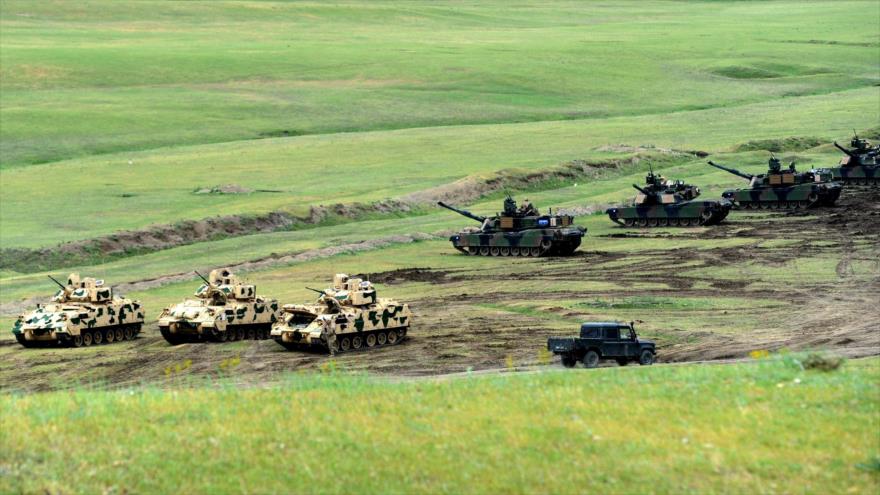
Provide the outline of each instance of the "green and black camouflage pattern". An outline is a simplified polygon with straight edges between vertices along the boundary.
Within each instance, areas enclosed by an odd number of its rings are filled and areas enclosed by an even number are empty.
[[[855,136],[851,142],[851,149],[846,149],[834,141],[834,145],[846,155],[841,160],[838,167],[819,169],[817,172],[830,174],[832,180],[848,185],[869,186],[880,186],[880,145],[872,146],[868,140]]]
[[[781,168],[779,160],[772,156],[769,162],[769,169],[766,174],[754,175],[743,173],[737,170],[719,165],[711,161],[707,162],[712,166],[726,171],[750,181],[750,187],[725,191],[722,196],[733,203],[735,209],[802,209],[820,206],[832,206],[840,196],[843,184],[830,180],[829,176],[814,171],[806,172],[797,172],[792,162],[787,170]]]
[[[537,209],[526,200],[518,209],[513,199],[509,196],[505,199],[503,212],[495,216],[485,217],[452,207],[440,201],[439,205],[481,223],[481,228],[462,231],[450,237],[453,247],[465,254],[485,256],[562,256],[572,254],[579,246],[586,232],[585,228],[574,225],[574,217],[567,215],[541,215]]]
[[[699,188],[679,180],[669,180],[659,175],[655,175],[652,169],[646,177],[646,185],[642,187],[632,184],[639,192],[631,206],[610,208],[606,211],[612,221],[628,227],[664,227],[671,226],[676,227],[705,226],[718,224],[726,218],[732,206],[728,200],[695,200],[700,194]]]
[[[20,344],[25,347],[36,347],[55,346],[76,347],[134,339],[140,332],[145,317],[140,301],[120,297],[114,293],[112,288],[104,286],[103,281],[88,277],[81,279],[77,273],[71,273],[65,285],[55,281],[61,287],[49,303],[41,304],[33,311],[19,315],[13,326],[12,332]]]

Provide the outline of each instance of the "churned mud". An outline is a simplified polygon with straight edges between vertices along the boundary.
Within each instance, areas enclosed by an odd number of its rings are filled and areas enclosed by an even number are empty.
[[[286,373],[331,368],[369,372],[389,376],[421,376],[559,364],[542,352],[548,336],[577,332],[572,322],[589,319],[603,310],[573,303],[607,299],[724,298],[775,304],[769,309],[749,306],[741,310],[705,311],[702,316],[720,324],[667,324],[657,314],[676,314],[645,308],[640,317],[650,323],[650,337],[658,342],[660,362],[683,362],[747,358],[753,350],[826,349],[850,357],[880,354],[880,313],[877,309],[877,296],[880,291],[880,189],[846,190],[837,207],[798,213],[734,213],[719,227],[692,229],[622,229],[613,236],[676,240],[674,249],[663,249],[662,241],[651,241],[657,248],[630,253],[595,250],[588,239],[574,256],[518,261],[517,270],[484,272],[468,269],[470,258],[450,251],[449,256],[462,256],[455,268],[436,269],[424,264],[364,275],[377,284],[402,289],[419,284],[421,297],[407,299],[417,318],[408,338],[400,345],[334,356],[286,351],[272,340],[169,346],[151,326],[135,341],[82,349],[21,349],[12,340],[0,340],[0,388],[43,390],[87,383],[110,385],[169,384],[225,377],[249,386],[270,383]],[[820,261],[826,256],[837,261],[832,280],[804,276],[802,282],[769,283],[749,277],[746,265],[765,269],[792,270],[791,261],[804,257]],[[749,238],[747,245],[691,248],[679,241],[694,239],[732,239]],[[703,274],[719,268],[743,269],[742,276],[718,278]],[[615,289],[586,291],[564,288],[585,282],[602,288],[612,281]],[[737,324],[742,319],[759,322],[746,330],[730,331],[723,327]],[[521,284],[545,285],[556,289],[523,292]],[[538,310],[526,311],[510,306],[524,301]],[[290,260],[266,259],[250,263],[285,263]],[[160,281],[142,281],[137,289]]]

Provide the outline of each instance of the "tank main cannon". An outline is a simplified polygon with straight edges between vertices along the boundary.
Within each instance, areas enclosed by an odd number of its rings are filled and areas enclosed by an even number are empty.
[[[744,173],[732,168],[730,168],[717,164],[710,160],[708,164],[716,168],[726,171],[730,173],[738,176],[747,180],[752,180],[755,176],[750,174]]]
[[[569,215],[542,214],[526,199],[518,208],[515,200],[508,195],[504,202],[502,213],[492,216],[482,216],[451,206],[439,200],[438,205],[481,223],[480,229],[469,228],[450,237],[453,247],[465,254],[487,256],[525,256],[568,255],[576,250],[586,232],[585,228],[574,225],[574,217]]]
[[[474,220],[481,223],[485,221],[487,217],[476,215],[466,210],[456,208],[445,203],[441,201],[438,201],[438,205],[442,207]]]
[[[840,145],[835,141],[833,143],[834,146],[847,155],[852,158],[858,159],[858,155],[855,153],[848,150]]]
[[[647,196],[649,196],[651,193],[647,191],[641,187],[635,184],[632,184],[633,189],[634,188],[643,194]]]

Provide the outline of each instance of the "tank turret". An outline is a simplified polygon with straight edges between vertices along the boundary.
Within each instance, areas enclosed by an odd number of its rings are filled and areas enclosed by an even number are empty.
[[[880,185],[880,146],[872,146],[868,140],[859,138],[855,133],[850,144],[852,149],[846,149],[835,141],[833,145],[847,156],[842,157],[837,167],[825,168],[814,171],[828,176],[833,180],[849,185],[863,186],[861,185],[874,186]]]
[[[567,215],[541,215],[538,209],[526,199],[518,209],[514,198],[506,196],[501,214],[489,217],[482,216],[438,202],[438,205],[482,223],[480,229],[464,231],[450,237],[453,246],[461,252],[472,255],[493,256],[526,256],[565,255],[570,254],[576,250],[586,232],[585,228],[574,225],[574,217]]]

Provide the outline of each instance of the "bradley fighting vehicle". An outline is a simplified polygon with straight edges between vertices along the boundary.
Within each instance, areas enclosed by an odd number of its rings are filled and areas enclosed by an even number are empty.
[[[141,330],[144,319],[144,312],[139,301],[123,298],[115,294],[112,288],[104,286],[104,282],[90,277],[82,278],[74,273],[69,275],[66,286],[49,276],[60,288],[50,303],[39,304],[34,311],[19,316],[15,323],[12,331],[19,343],[26,347],[57,345],[76,347],[134,339]]]
[[[503,212],[496,216],[484,217],[438,202],[439,205],[481,223],[480,229],[466,230],[450,237],[453,246],[460,251],[470,255],[493,256],[519,256],[568,255],[576,250],[586,232],[585,228],[573,225],[574,217],[567,215],[543,215],[527,200],[518,208],[514,199],[509,196],[505,199]]]
[[[246,339],[267,339],[271,326],[279,318],[279,306],[277,300],[265,298],[257,295],[255,286],[241,283],[229,269],[217,269],[210,272],[208,279],[197,273],[204,282],[195,293],[196,299],[188,299],[181,303],[165,308],[159,316],[158,326],[162,335],[172,346],[189,341],[202,341],[209,340],[219,342]]]
[[[832,179],[846,184],[863,185],[880,185],[880,145],[872,146],[869,141],[855,135],[850,144],[852,149],[847,149],[834,142],[836,147],[847,155],[841,159],[838,167],[817,170],[817,172],[829,173]]]
[[[402,341],[407,333],[412,321],[412,313],[408,305],[384,298],[377,298],[376,290],[371,283],[360,278],[351,278],[344,274],[335,274],[332,287],[324,290],[311,289],[319,294],[317,301],[310,305],[284,305],[282,319],[272,327],[271,336],[280,344],[290,350],[318,349],[331,353],[396,344]]]
[[[724,191],[723,197],[733,203],[736,208],[751,209],[788,209],[809,208],[815,206],[832,206],[841,195],[842,187],[840,183],[828,180],[828,176],[815,172],[797,172],[792,161],[788,169],[782,169],[777,158],[771,157],[769,161],[769,169],[766,174],[754,175],[743,173],[737,170],[719,165],[711,161],[707,162],[712,166],[726,171],[750,181],[749,188]]]
[[[714,225],[720,223],[728,214],[732,205],[728,200],[713,201],[715,200],[699,201],[695,199],[701,194],[699,188],[685,183],[680,180],[669,180],[654,174],[652,169],[646,177],[646,184],[644,188],[633,184],[633,187],[639,191],[632,206],[620,208],[611,208],[606,211],[612,221],[625,226],[653,227]]]

